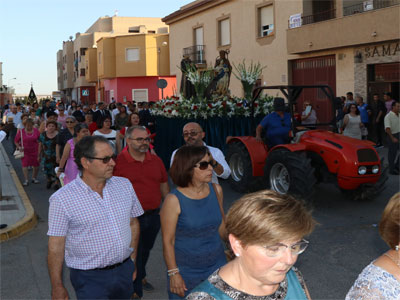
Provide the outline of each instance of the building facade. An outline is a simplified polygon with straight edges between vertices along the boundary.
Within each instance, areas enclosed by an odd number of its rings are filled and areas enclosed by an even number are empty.
[[[105,86],[109,83],[104,81],[105,77],[97,77],[97,42],[104,38],[111,38],[125,35],[132,36],[144,34],[168,34],[168,27],[158,18],[117,17],[119,16],[107,17],[100,17],[85,33],[76,33],[75,39],[64,43],[63,52],[64,53],[65,43],[72,43],[72,51],[69,44],[67,57],[62,57],[59,64],[59,54],[57,54],[57,68],[63,67],[63,82],[62,89],[60,82],[59,88],[61,92],[61,97],[68,102],[72,100],[84,103],[92,103],[98,101],[108,101],[112,98],[108,96]],[[71,78],[72,82],[71,86],[66,84],[66,78]],[[116,57],[104,56],[107,61],[110,59],[115,61]],[[111,80],[111,76],[106,79]],[[119,86],[123,85],[120,82]]]
[[[354,0],[300,0],[288,1],[266,0],[196,0],[165,17],[163,21],[170,26],[170,57],[171,74],[177,76],[177,82],[180,82],[181,73],[178,67],[184,53],[189,53],[200,68],[212,65],[220,50],[228,50],[231,64],[237,64],[243,60],[257,62],[266,67],[259,79],[260,83],[266,85],[309,84],[329,84],[337,96],[343,95],[350,90],[366,98],[370,98],[373,92],[392,92],[395,97],[399,98],[399,56],[400,0],[383,1],[371,0],[364,1]],[[233,95],[243,96],[241,82],[231,75],[230,89]],[[318,99],[319,95],[309,95]]]

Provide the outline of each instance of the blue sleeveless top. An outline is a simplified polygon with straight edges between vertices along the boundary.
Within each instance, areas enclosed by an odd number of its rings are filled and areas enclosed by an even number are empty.
[[[181,212],[178,218],[175,235],[175,257],[177,265],[184,280],[189,293],[195,287],[203,281],[207,279],[209,275],[217,269],[226,264],[226,258],[223,245],[218,230],[222,220],[219,203],[213,185],[209,183],[210,192],[208,196],[202,199],[191,199],[182,194],[179,190],[175,189],[171,192],[178,198],[180,206]],[[177,299],[177,295],[169,293],[171,299]]]
[[[235,289],[222,280],[222,278],[218,274],[218,269],[205,281],[195,288],[187,298],[189,300],[199,300],[203,299],[205,300],[214,299],[221,300],[244,299],[248,298],[251,299],[262,299],[266,298],[275,300],[274,295],[266,296],[254,296],[243,293]],[[293,300],[307,300],[307,297],[303,288],[299,281],[298,275],[292,269],[287,273],[285,282],[282,283],[275,294],[279,294],[276,299]],[[216,283],[214,282],[218,281],[219,288],[222,284],[225,290],[218,288],[210,282]],[[284,298],[279,297],[284,293],[286,294]],[[231,294],[234,298],[230,297]]]

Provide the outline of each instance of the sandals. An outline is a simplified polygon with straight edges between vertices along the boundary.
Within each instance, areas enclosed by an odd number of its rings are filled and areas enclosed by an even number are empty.
[[[37,184],[39,184],[41,182],[35,178],[32,178],[32,183]]]
[[[28,186],[29,183],[28,180],[26,180],[21,184],[24,186]]]

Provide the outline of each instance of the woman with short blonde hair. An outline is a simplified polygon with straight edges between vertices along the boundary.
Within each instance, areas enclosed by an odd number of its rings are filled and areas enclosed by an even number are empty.
[[[187,298],[191,300],[234,299],[270,299],[301,300],[310,299],[303,277],[297,269],[293,267],[299,255],[304,252],[309,242],[302,238],[311,233],[316,223],[313,219],[310,212],[301,201],[287,195],[282,195],[270,190],[264,190],[243,197],[233,204],[226,217],[226,230],[234,259],[221,268],[216,270],[209,278],[193,290]]]

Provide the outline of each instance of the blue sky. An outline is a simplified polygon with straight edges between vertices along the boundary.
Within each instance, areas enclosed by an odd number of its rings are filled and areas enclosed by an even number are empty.
[[[49,94],[57,90],[56,59],[56,52],[62,48],[62,42],[68,39],[71,35],[75,37],[75,32],[85,32],[99,17],[107,15],[112,16],[117,9],[119,16],[140,17],[163,17],[177,10],[182,6],[193,1],[187,0],[86,0],[0,0],[0,62],[3,62],[3,84],[13,86],[18,94],[28,94],[32,82],[36,93],[37,94]]]

